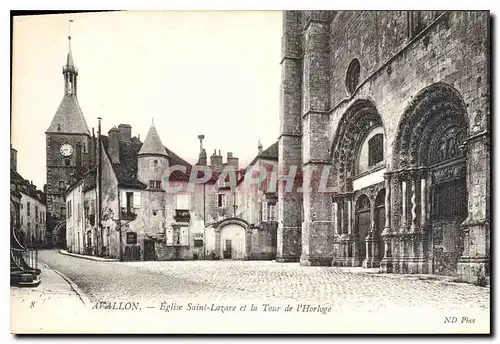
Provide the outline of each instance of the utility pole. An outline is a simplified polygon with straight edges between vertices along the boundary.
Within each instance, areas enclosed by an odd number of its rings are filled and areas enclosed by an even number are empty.
[[[117,229],[119,233],[119,260],[122,261],[123,261],[123,248],[122,237],[121,218],[121,194],[119,188],[117,188],[118,206],[118,214]]]
[[[96,255],[99,255],[101,251],[100,247],[102,244],[102,238],[99,240],[100,235],[102,237],[101,225],[102,217],[102,164],[101,159],[102,161],[101,142],[101,122],[102,118],[98,117],[98,128],[97,151],[98,155],[97,170],[97,179],[98,199],[96,203],[98,203],[98,207],[97,212],[98,221],[96,221],[96,229],[98,230],[96,250]]]

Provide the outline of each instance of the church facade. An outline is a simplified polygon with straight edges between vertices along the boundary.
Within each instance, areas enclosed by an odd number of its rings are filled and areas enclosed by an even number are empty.
[[[327,169],[337,191],[329,193],[321,192],[313,179],[311,188],[299,193],[279,190],[278,261],[300,261],[302,265],[321,265],[378,267],[382,272],[401,273],[428,273],[456,275],[462,280],[473,282],[490,275],[490,99],[489,76],[489,12],[399,11],[285,11],[283,18],[282,73],[279,154],[280,170],[287,170],[297,165],[304,176]]]

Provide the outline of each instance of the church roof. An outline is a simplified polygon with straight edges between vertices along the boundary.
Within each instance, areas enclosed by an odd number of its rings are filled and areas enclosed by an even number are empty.
[[[270,160],[277,161],[278,159],[278,142],[276,142],[270,146],[265,150],[261,153],[256,156],[249,165],[249,166],[253,166],[258,160]]]
[[[169,156],[163,145],[156,129],[153,124],[150,128],[142,146],[138,154],[139,155],[160,155]]]
[[[76,96],[72,95],[64,95],[64,96],[49,127],[46,131],[46,133],[59,133],[86,134],[90,135],[90,132],[78,102]]]

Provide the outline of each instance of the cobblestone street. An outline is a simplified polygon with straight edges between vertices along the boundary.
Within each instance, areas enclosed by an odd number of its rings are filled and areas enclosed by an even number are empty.
[[[90,299],[92,303],[99,301],[140,301],[149,305],[158,305],[163,301],[179,303],[235,303],[307,304],[324,307],[331,307],[331,312],[341,315],[348,314],[368,314],[390,316],[417,314],[421,317],[444,315],[461,316],[468,314],[480,315],[486,320],[489,316],[490,289],[462,283],[452,283],[433,278],[394,276],[353,272],[339,268],[317,267],[302,267],[297,264],[280,264],[269,261],[201,261],[147,262],[100,262],[63,255],[56,251],[42,251],[39,256],[41,260],[73,280]]]
[[[42,261],[64,273],[74,281],[93,301],[102,299],[111,300],[146,298],[150,300],[163,300],[166,296],[180,298],[198,296],[217,298],[232,297],[246,299],[295,301],[320,303],[340,307],[369,309],[373,311],[391,306],[402,307],[427,307],[434,306],[443,310],[472,309],[489,310],[490,289],[462,283],[447,283],[434,279],[425,279],[419,280],[417,276],[401,277],[356,273],[338,268],[320,267],[302,267],[297,264],[279,264],[269,261],[212,261],[134,262],[125,263],[111,262],[98,262],[61,255],[56,251],[43,251],[40,255]]]

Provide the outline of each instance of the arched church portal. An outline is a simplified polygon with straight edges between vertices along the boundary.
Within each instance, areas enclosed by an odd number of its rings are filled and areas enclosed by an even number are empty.
[[[467,192],[465,152],[463,146],[468,130],[467,112],[463,101],[458,92],[449,85],[437,83],[420,92],[404,114],[399,126],[397,138],[394,145],[392,181],[391,186],[393,195],[391,225],[393,231],[399,233],[391,243],[394,252],[400,263],[394,268],[400,272],[450,274],[456,273],[457,262],[463,251],[463,239],[460,225],[467,216]]]

